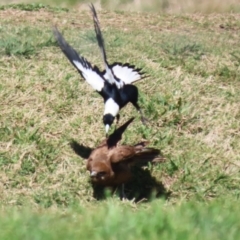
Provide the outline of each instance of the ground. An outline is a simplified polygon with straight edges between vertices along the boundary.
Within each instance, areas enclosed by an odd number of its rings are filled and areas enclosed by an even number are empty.
[[[240,40],[240,14],[223,13],[219,14],[191,14],[171,15],[152,13],[133,13],[121,11],[99,11],[99,16],[105,40],[109,62],[119,61],[131,63],[144,70],[149,77],[136,84],[140,91],[140,103],[146,116],[150,121],[149,126],[143,126],[137,113],[131,105],[122,110],[120,122],[123,123],[134,115],[136,118],[123,137],[123,143],[134,144],[144,139],[149,140],[151,146],[160,149],[165,158],[164,162],[136,173],[136,180],[127,187],[128,200],[121,202],[117,196],[107,195],[105,200],[97,201],[93,196],[93,192],[85,166],[85,160],[76,155],[69,145],[73,140],[93,149],[104,137],[104,128],[101,121],[103,109],[102,99],[86,84],[60,51],[53,37],[51,28],[55,24],[64,35],[67,41],[91,62],[103,68],[95,37],[89,10],[68,10],[64,8],[45,7],[45,5],[16,5],[14,8],[2,7],[0,14],[1,23],[0,32],[0,93],[1,103],[0,156],[1,222],[7,229],[1,233],[4,240],[38,235],[39,239],[66,238],[77,239],[87,237],[102,239],[110,238],[113,232],[119,233],[115,239],[122,239],[134,230],[133,239],[139,238],[164,239],[235,239],[239,236],[238,221],[239,209],[237,200],[239,196],[240,120]],[[60,228],[59,232],[52,232],[53,228]],[[8,230],[20,226],[17,231]],[[145,227],[151,223],[150,229]]]

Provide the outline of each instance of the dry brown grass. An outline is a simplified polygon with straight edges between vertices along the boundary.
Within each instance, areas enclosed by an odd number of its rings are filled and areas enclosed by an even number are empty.
[[[113,10],[136,11],[146,11],[161,12],[173,14],[194,13],[213,13],[240,12],[240,0],[214,0],[210,1],[206,0],[201,1],[195,0],[136,0],[124,1],[120,0],[116,1],[106,0],[97,0],[92,2],[96,5],[97,9],[109,9]],[[79,9],[84,10],[88,9],[85,1],[77,1],[71,0],[67,1],[63,0],[52,0],[51,2],[47,0],[41,1],[47,4],[51,4],[57,6],[70,6],[76,8],[76,5]],[[35,0],[2,0],[1,3],[2,4],[16,3],[14,4],[22,3],[27,3],[40,2]]]
[[[176,16],[145,13],[116,13],[102,10],[99,15],[105,38],[110,62],[115,61],[127,61],[145,69],[150,78],[138,83],[142,95],[141,103],[147,116],[151,121],[151,126],[143,128],[138,118],[129,128],[124,137],[124,142],[132,144],[143,138],[150,139],[153,146],[161,149],[168,160],[164,164],[153,168],[152,173],[172,194],[168,201],[177,202],[181,199],[207,199],[227,194],[234,197],[239,193],[239,160],[240,138],[239,129],[240,107],[239,56],[240,52],[239,37],[239,14],[192,14]],[[56,23],[68,41],[91,61],[101,66],[101,60],[96,43],[89,40],[89,36],[94,36],[91,18],[88,11],[52,12],[45,10],[30,12],[9,9],[0,12],[0,16],[2,28],[1,37],[7,41],[18,36],[23,43],[30,35],[35,51],[27,57],[20,54],[7,56],[3,45],[0,61],[1,97],[1,138],[0,147],[1,157],[0,186],[2,203],[8,205],[21,205],[28,202],[35,206],[56,207],[62,205],[66,206],[74,202],[85,204],[94,200],[83,160],[76,156],[69,146],[70,139],[74,139],[87,146],[94,147],[104,136],[104,130],[101,121],[103,106],[101,98],[84,82],[55,45],[36,47],[35,43],[46,39],[52,35],[51,26]],[[133,116],[137,116],[131,105],[122,111],[121,123]],[[23,31],[28,31],[27,36],[19,34]],[[181,97],[182,105],[177,106]]]

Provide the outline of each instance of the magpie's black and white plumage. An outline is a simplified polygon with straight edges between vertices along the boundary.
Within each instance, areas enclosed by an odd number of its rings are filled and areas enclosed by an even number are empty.
[[[56,39],[61,49],[65,55],[82,76],[92,87],[95,90],[103,97],[104,101],[104,107],[103,122],[107,133],[115,118],[119,119],[119,113],[120,109],[124,107],[127,103],[131,102],[138,111],[140,111],[142,122],[146,121],[142,115],[141,110],[138,104],[138,90],[136,86],[130,84],[141,79],[141,73],[139,69],[135,69],[134,66],[128,65],[129,64],[114,63],[111,65],[108,64],[103,40],[98,20],[94,6],[90,5],[92,11],[96,35],[99,47],[101,51],[103,58],[105,66],[105,70],[101,72],[98,67],[92,65],[83,57],[76,52],[76,50],[69,45],[61,34],[56,27],[53,30]]]

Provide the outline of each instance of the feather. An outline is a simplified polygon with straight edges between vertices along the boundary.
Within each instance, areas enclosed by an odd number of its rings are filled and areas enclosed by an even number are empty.
[[[62,51],[69,60],[87,82],[87,83],[91,85],[93,89],[99,92],[101,91],[104,85],[104,79],[100,74],[100,70],[96,67],[92,67],[90,63],[83,57],[78,54],[74,48],[73,48],[69,45],[61,34],[55,26],[53,30],[54,35]]]

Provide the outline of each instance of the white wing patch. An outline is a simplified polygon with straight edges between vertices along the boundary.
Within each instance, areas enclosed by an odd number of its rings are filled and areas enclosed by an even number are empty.
[[[108,66],[109,65],[105,64],[106,72],[104,75],[105,79],[111,84],[114,84],[116,80],[114,78],[112,71]]]
[[[141,79],[141,76],[138,71],[131,67],[127,66],[116,65],[112,67],[112,70],[115,76],[126,84],[130,84],[136,81]]]
[[[119,105],[111,98],[109,98],[105,103],[104,115],[106,114],[110,114],[115,117],[118,114],[119,110]]]
[[[96,72],[93,69],[84,67],[81,63],[82,62],[76,61],[78,60],[73,60],[73,64],[80,70],[84,78],[88,83],[89,84],[96,90],[100,92],[102,89],[104,85],[104,81],[102,77]]]
[[[117,87],[119,89],[123,87],[124,83],[121,78],[120,81],[116,80],[112,72],[112,69],[109,68],[107,64],[105,66],[106,70],[105,68],[106,71],[104,75],[104,78],[111,84],[115,84]]]

